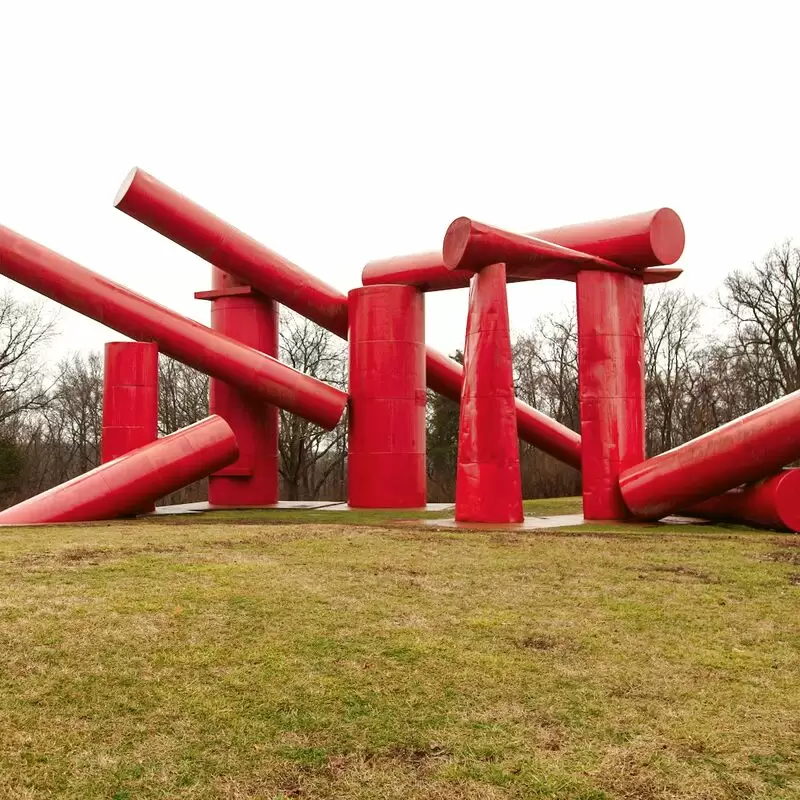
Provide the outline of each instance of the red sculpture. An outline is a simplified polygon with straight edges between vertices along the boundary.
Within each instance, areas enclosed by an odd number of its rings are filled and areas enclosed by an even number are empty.
[[[679,216],[668,209],[519,235],[462,217],[452,222],[440,251],[370,262],[362,272],[363,287],[344,295],[142,171],[132,171],[114,202],[121,210],[200,256],[212,265],[212,289],[195,295],[212,302],[212,328],[193,322],[0,226],[0,273],[141,342],[109,344],[106,353],[103,466],[0,514],[0,524],[107,518],[136,512],[171,490],[209,473],[211,505],[271,505],[278,499],[278,408],[283,408],[329,429],[336,425],[349,401],[348,500],[353,507],[422,507],[425,502],[425,386],[461,403],[456,506],[458,520],[518,523],[522,514],[517,436],[582,471],[586,519],[656,519],[673,511],[797,531],[800,527],[799,471],[780,469],[800,457],[800,393],[792,394],[680,447],[646,461],[644,452],[643,287],[675,279],[682,270],[672,266],[683,250],[684,232]],[[546,279],[568,280],[576,284],[581,435],[514,398],[506,283]],[[350,341],[349,394],[279,363],[278,356],[278,302]],[[157,349],[211,375],[211,418],[155,442]],[[424,344],[424,292],[471,286],[464,368]]]

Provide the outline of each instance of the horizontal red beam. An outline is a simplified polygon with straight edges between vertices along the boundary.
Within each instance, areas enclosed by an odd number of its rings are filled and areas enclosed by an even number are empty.
[[[156,500],[233,462],[238,456],[238,448],[232,429],[221,417],[212,416],[119,457],[67,482],[0,512],[0,525],[20,525],[112,519],[133,514]]]
[[[32,241],[7,228],[0,226],[0,273],[57,302],[136,340],[157,342],[160,351],[184,363],[329,429],[336,426],[348,401],[345,393],[323,382],[299,372],[276,360],[151,301]]]
[[[662,208],[656,210],[622,217],[533,232],[527,236],[612,263],[616,265],[642,271],[645,284],[663,282],[678,276],[681,272],[678,268],[668,271],[657,269],[676,262],[683,250],[685,239],[683,225],[678,215],[672,209]],[[468,269],[448,269],[440,252],[429,252],[373,261],[367,264],[362,271],[362,282],[365,286],[380,283],[397,283],[416,286],[426,291],[432,291],[467,287],[473,273]],[[517,271],[509,270],[508,278],[510,282],[551,277],[574,280],[574,275],[560,273],[557,269],[552,276],[540,270],[529,276],[523,267]]]
[[[346,296],[252,239],[197,204],[142,170],[134,169],[124,182],[115,201],[116,207],[171,240],[249,284],[265,295],[276,300],[337,335],[347,339],[348,309]],[[522,439],[580,470],[580,435],[516,399],[518,431]],[[431,389],[459,403],[463,381],[463,367],[429,346],[426,350],[426,381]],[[447,275],[453,274],[442,266]]]

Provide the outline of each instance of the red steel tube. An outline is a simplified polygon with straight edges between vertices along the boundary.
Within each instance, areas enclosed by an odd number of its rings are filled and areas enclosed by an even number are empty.
[[[238,450],[234,435],[229,425],[220,417],[212,416],[126,454],[97,468],[1,512],[0,523],[17,525],[111,519],[132,514],[163,496],[195,481],[236,459]]]
[[[800,457],[800,391],[796,391],[697,438],[624,471],[620,476],[620,490],[627,506],[637,517],[657,519],[744,484],[757,481],[776,472]]]
[[[158,411],[158,346],[152,342],[110,342],[105,344],[102,420],[101,463],[109,462],[130,451],[154,441],[157,437]]]
[[[617,273],[581,270],[577,277],[578,361],[582,446],[582,485],[584,517],[588,520],[606,520],[623,519],[630,516],[620,493],[618,479],[621,472],[643,461],[645,456],[644,415],[645,406],[643,337],[643,281],[639,277]]]
[[[278,440],[279,410],[275,405],[265,404],[250,394],[216,378],[210,380],[209,413],[220,415],[230,424],[239,443],[240,455],[236,461],[209,476],[208,500],[212,506],[229,507],[273,505],[279,500],[279,463]],[[278,358],[279,340],[279,305],[272,299],[265,297],[223,270],[212,267],[212,291],[195,293],[196,298],[211,300],[211,328],[216,331],[274,358]]]
[[[227,223],[142,170],[135,167],[125,179],[113,202],[117,208],[214,265],[233,275],[272,298],[343,338],[347,337],[347,301],[343,294]]]
[[[423,508],[426,502],[426,489],[424,295],[413,287],[391,285],[356,288],[349,293],[349,364],[348,505],[358,508]]]
[[[239,278],[266,296],[271,297],[343,338],[347,338],[348,297],[254,241],[192,201],[141,170],[135,168],[124,182],[115,201],[117,208],[173,241]],[[516,400],[519,436],[554,457],[576,468],[580,468],[580,435],[522,402]],[[463,368],[456,362],[431,348],[426,349],[426,381],[431,389],[459,403],[463,382]],[[440,253],[433,255],[447,277],[455,274],[444,268]]]
[[[655,210],[622,217],[534,232],[528,236],[606,260],[623,267],[644,270],[645,282],[661,282],[677,274],[654,270],[652,274],[648,268],[672,264],[681,256],[686,236],[680,218],[672,209],[662,208]],[[471,276],[469,270],[450,270],[445,265],[440,252],[432,252],[372,261],[362,270],[362,284],[367,285],[378,283],[398,283],[417,286],[425,291],[468,287]],[[527,279],[523,272],[515,276],[509,270],[508,281]]]
[[[681,510],[681,514],[709,519],[772,529],[800,532],[800,469],[788,469],[755,483],[736,488],[708,500],[693,504]]]
[[[465,377],[460,409],[458,453],[457,462],[455,519],[464,522],[509,523],[523,522],[523,512],[519,452],[515,408],[510,333],[506,289],[506,268],[504,262],[483,267],[474,277],[471,286],[464,355]]]
[[[155,341],[161,351],[186,364],[310,420],[326,428],[333,428],[343,413],[347,398],[345,393],[320,381],[296,371],[276,360],[155,303],[0,225],[0,273],[62,304],[134,339]]]

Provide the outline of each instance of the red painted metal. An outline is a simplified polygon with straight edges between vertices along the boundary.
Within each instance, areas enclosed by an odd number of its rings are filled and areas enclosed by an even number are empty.
[[[668,207],[633,215],[535,232],[528,236],[603,259],[624,267],[644,269],[645,283],[655,283],[670,280],[680,274],[680,270],[664,271],[650,268],[673,264],[681,255],[685,240],[683,225],[677,214]],[[365,266],[362,273],[362,284],[367,285],[378,283],[397,283],[417,286],[425,291],[468,287],[471,276],[469,270],[450,270],[445,265],[440,252],[432,252],[372,261]],[[509,268],[508,277],[509,282],[530,279],[522,269],[516,276]],[[570,274],[558,277],[574,279]]]
[[[582,271],[577,275],[578,355],[582,452],[582,477],[584,517],[589,520],[620,519],[630,516],[619,491],[618,478],[621,472],[643,461],[645,456],[644,424],[643,281],[635,276],[611,272]]]
[[[523,513],[519,453],[511,355],[510,329],[507,304],[505,263],[487,265],[475,275],[471,287],[464,356],[465,377],[461,400],[456,488],[456,521],[471,522],[514,523],[523,521]]]
[[[210,412],[221,416],[230,424],[239,443],[240,455],[238,460],[209,476],[208,497],[211,505],[221,507],[259,506],[277,503],[279,498],[278,407],[265,403],[225,382],[212,377],[210,384]],[[275,358],[279,356],[279,305],[222,270],[212,267],[212,291],[195,293],[196,298],[211,300],[211,329]]]
[[[114,204],[127,214],[210,262],[224,269],[266,296],[271,297],[343,338],[347,337],[348,304],[346,296],[252,239],[153,177],[138,169],[129,174],[118,194]],[[576,468],[580,468],[580,435],[518,400],[516,404],[520,437],[549,454]],[[431,389],[459,403],[463,382],[463,367],[430,347],[426,349],[426,380]],[[439,253],[433,256],[444,274],[449,277],[454,274],[445,268]]]
[[[800,458],[800,391],[790,394],[680,446],[625,470],[620,476],[620,487],[625,504],[637,516],[656,519],[744,484],[758,481]]]
[[[772,529],[800,532],[800,469],[788,469],[755,483],[736,488],[705,501],[691,505],[681,510],[681,514],[709,519]]]
[[[415,288],[395,285],[358,288],[349,292],[349,371],[348,504],[357,508],[424,508],[426,500],[424,295]]]
[[[274,359],[207,328],[147,299],[0,225],[0,273],[70,308],[135,339],[156,341],[162,352],[278,406],[298,414],[326,428],[334,427],[343,413],[347,398],[346,394],[331,386],[296,371]]]
[[[117,208],[212,264],[237,277],[242,281],[343,338],[347,337],[347,300],[343,294],[266,247],[142,170],[135,167],[126,177],[113,203]]]
[[[197,423],[128,453],[89,472],[1,512],[0,524],[28,524],[66,522],[80,522],[115,518],[130,515],[161,497],[206,475],[235,460],[239,454],[235,437],[229,425],[219,416],[211,416]]]

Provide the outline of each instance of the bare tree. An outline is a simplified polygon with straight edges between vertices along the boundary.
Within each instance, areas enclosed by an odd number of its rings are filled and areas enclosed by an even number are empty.
[[[326,431],[313,423],[289,412],[280,411],[280,472],[288,499],[293,500],[318,498],[334,476],[340,477],[328,489],[339,497],[343,496],[346,452],[346,422],[345,418],[331,431]],[[281,360],[297,370],[346,390],[346,348],[331,333],[305,318],[283,310],[280,331],[280,350]]]
[[[159,434],[166,435],[209,416],[209,380],[208,376],[180,362],[163,355],[159,355]]]

